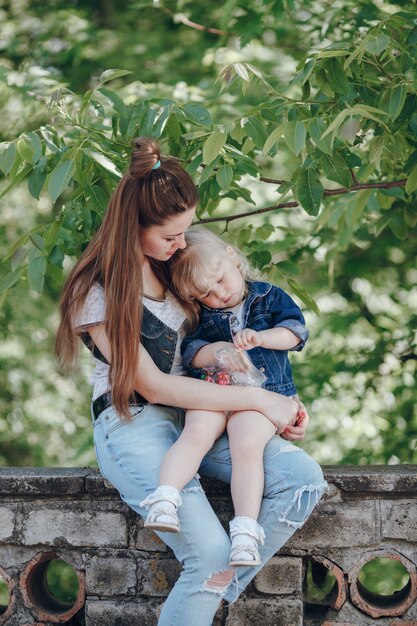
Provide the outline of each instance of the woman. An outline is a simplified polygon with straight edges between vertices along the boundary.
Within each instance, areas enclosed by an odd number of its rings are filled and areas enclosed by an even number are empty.
[[[198,195],[191,178],[173,158],[161,157],[158,145],[149,138],[138,138],[134,143],[130,167],[116,188],[101,226],[70,274],[61,299],[61,322],[57,337],[57,355],[64,367],[76,359],[78,334],[93,352],[96,364],[92,409],[96,453],[101,472],[118,490],[123,500],[142,517],[147,513],[140,504],[157,486],[159,467],[166,452],[179,436],[185,409],[258,411],[274,422],[280,431],[291,413],[296,424],[286,430],[286,439],[299,440],[303,438],[308,420],[305,409],[289,398],[262,389],[217,386],[185,377],[181,364],[180,345],[186,330],[186,313],[171,291],[167,262],[177,249],[185,247],[184,233],[194,218]],[[181,492],[182,504],[179,514],[182,532],[178,534],[159,533],[164,542],[171,547],[184,569],[164,605],[158,622],[160,626],[209,626],[222,598],[233,602],[260,568],[242,568],[238,574],[238,590],[234,581],[235,571],[229,567],[230,541],[206,498],[196,476]],[[320,468],[309,456],[280,437],[273,437],[265,449],[265,489],[259,518],[268,538],[260,550],[262,566],[304,522],[313,508],[325,486]],[[231,463],[226,435],[218,439],[201,464],[200,473],[230,483]]]

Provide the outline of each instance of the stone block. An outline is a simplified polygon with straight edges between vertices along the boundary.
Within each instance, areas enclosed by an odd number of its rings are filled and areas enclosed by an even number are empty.
[[[94,557],[87,560],[85,567],[86,571],[86,580],[87,594],[103,596],[135,595],[136,591],[137,578],[136,573],[136,563],[134,558],[112,556],[106,557]]]
[[[0,508],[0,541],[4,541],[8,540],[12,537],[14,529],[15,523],[15,507],[6,504],[2,504]]]
[[[90,502],[67,502],[60,503],[56,502],[29,507],[23,521],[21,535],[23,545],[68,546],[77,546],[84,547],[89,546],[100,547],[105,546],[120,547],[127,546],[128,534],[126,517],[121,511],[121,505],[115,503],[111,504]]]
[[[302,562],[301,558],[284,557],[273,557],[265,566],[262,570],[259,571],[254,580],[254,585],[257,591],[268,594],[277,594],[282,595],[296,593],[301,593],[302,587]]]
[[[398,501],[381,501],[381,517],[382,537],[385,539],[399,539],[415,543],[417,535],[417,500],[409,501],[400,500]]]
[[[37,495],[64,496],[84,493],[84,483],[86,470],[81,468],[47,468],[27,467],[21,468],[11,467],[9,468],[1,468],[0,475],[0,495],[25,496],[33,497]]]
[[[159,607],[157,603],[152,604],[139,598],[135,601],[108,601],[110,600],[103,601],[88,599],[86,605],[86,609],[85,626],[157,626],[157,616]]]
[[[154,552],[167,552],[167,545],[160,539],[156,533],[143,527],[143,521],[138,515],[130,522],[130,538],[129,545],[139,550]]]
[[[235,603],[229,606],[227,618],[225,624],[227,626],[253,626],[256,624],[262,624],[262,626],[303,626],[303,606],[301,601],[292,599],[282,600],[284,599],[267,598],[258,599],[250,598],[241,598]]]
[[[400,464],[402,465],[374,465],[365,467],[356,465],[336,465],[324,467],[324,472],[326,479],[347,494],[385,494],[398,496],[398,494],[415,494],[417,487],[417,473],[414,465]]]
[[[359,501],[346,501],[342,502],[328,501],[319,504],[303,527],[295,533],[286,546],[293,549],[308,548],[321,549],[326,548],[331,549],[344,547],[349,548],[357,546],[369,546],[378,541],[378,533],[376,521],[376,506],[374,501],[363,500]]]
[[[181,570],[181,564],[175,559],[157,558],[151,559],[141,559],[138,563],[138,579],[140,582],[140,592],[143,596],[154,597],[166,597],[179,577]]]

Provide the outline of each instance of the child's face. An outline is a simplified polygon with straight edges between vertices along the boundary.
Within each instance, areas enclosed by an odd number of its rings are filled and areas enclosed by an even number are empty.
[[[242,301],[245,293],[245,282],[238,267],[238,259],[234,253],[222,260],[220,268],[207,276],[206,280],[208,287],[208,291],[203,294],[198,294],[194,297],[201,303],[210,308],[217,309],[224,309],[234,307]]]

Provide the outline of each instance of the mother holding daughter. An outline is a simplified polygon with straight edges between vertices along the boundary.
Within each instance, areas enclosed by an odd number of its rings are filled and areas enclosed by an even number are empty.
[[[303,439],[308,420],[304,407],[293,399],[266,389],[218,385],[187,377],[181,358],[181,344],[187,333],[188,321],[196,307],[179,299],[172,291],[168,262],[176,251],[186,247],[184,234],[193,221],[199,196],[191,178],[175,159],[161,156],[158,145],[150,138],[138,138],[134,143],[130,166],[116,188],[101,226],[71,272],[61,298],[61,317],[56,346],[58,358],[64,367],[76,361],[79,336],[93,353],[95,366],[92,414],[96,455],[101,472],[116,488],[125,502],[144,518],[148,514],[144,506],[158,486],[160,466],[167,452],[181,435],[185,411],[198,411],[200,423],[204,424],[205,413],[209,424],[214,412],[218,414],[251,415],[274,425],[280,436],[267,435],[263,453],[264,489],[257,522],[265,534],[265,541],[259,548],[259,566],[231,567],[230,540],[207,499],[196,475],[179,491],[182,504],[177,511],[180,533],[156,531],[182,564],[183,571],[164,604],[158,626],[210,626],[221,599],[233,602],[259,570],[306,520],[326,485],[319,465],[301,449],[290,455],[294,448],[289,441]],[[227,432],[219,436],[201,461],[198,473],[230,483],[232,466]]]

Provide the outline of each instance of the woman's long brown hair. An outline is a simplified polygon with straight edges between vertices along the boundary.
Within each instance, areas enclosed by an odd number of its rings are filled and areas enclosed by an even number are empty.
[[[134,390],[134,379],[138,361],[142,314],[142,252],[139,239],[140,233],[151,226],[163,224],[168,218],[194,208],[198,201],[198,193],[189,175],[174,159],[161,156],[159,147],[155,141],[149,138],[134,139],[130,166],[115,190],[101,226],[72,270],[64,287],[60,302],[61,319],[56,340],[56,355],[62,367],[67,368],[75,363],[78,353],[78,337],[74,323],[75,317],[82,307],[89,291],[94,283],[98,283],[104,288],[106,303],[105,329],[111,348],[110,373],[113,406],[124,417],[130,417],[128,409],[129,398]],[[151,265],[162,282],[169,288],[168,265],[154,260]],[[156,169],[152,169],[159,160],[161,165]]]

